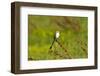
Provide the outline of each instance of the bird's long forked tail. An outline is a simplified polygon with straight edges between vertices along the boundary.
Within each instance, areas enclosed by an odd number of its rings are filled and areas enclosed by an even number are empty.
[[[55,44],[53,43],[57,40],[54,39],[49,49],[52,49],[52,46]]]

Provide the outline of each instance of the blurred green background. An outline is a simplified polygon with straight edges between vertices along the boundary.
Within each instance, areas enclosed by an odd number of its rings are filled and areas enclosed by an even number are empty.
[[[28,60],[47,60],[64,59],[69,59],[68,54],[70,55],[72,59],[83,58],[87,58],[88,53],[87,55],[88,48],[87,44],[88,40],[87,41],[88,37],[88,18],[86,17],[79,17],[63,16],[51,16],[35,15],[28,15]],[[54,44],[51,51],[51,49],[49,49],[53,41],[54,37],[54,35],[56,31],[59,31],[60,32],[60,36],[58,40],[62,46],[62,47],[56,42]],[[67,52],[62,48],[63,47],[67,50]]]

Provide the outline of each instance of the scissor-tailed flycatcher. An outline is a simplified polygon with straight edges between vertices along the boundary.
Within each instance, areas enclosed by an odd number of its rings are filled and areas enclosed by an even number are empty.
[[[60,34],[59,30],[58,32],[57,30],[54,36],[54,39],[50,48],[51,49],[55,41],[59,38]]]
[[[71,56],[66,49],[57,39],[59,38],[60,34],[59,30],[58,32],[57,30],[54,36],[54,39],[52,43],[52,44],[49,49],[51,50],[53,45],[54,45],[54,42],[57,42],[61,48],[65,51],[65,54],[66,52],[68,56],[71,60],[72,57]],[[61,56],[60,53],[59,55]],[[50,52],[51,52],[51,51],[50,50]]]

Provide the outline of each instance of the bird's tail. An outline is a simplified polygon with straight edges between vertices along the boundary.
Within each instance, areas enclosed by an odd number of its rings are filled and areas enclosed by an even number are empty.
[[[49,49],[52,49],[52,46],[55,44],[53,43],[57,40],[54,39]]]

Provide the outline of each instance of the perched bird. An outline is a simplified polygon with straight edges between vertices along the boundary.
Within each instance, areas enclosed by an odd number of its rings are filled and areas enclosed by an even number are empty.
[[[58,32],[57,30],[54,36],[54,39],[50,48],[51,49],[55,41],[59,38],[60,34],[59,30]]]

